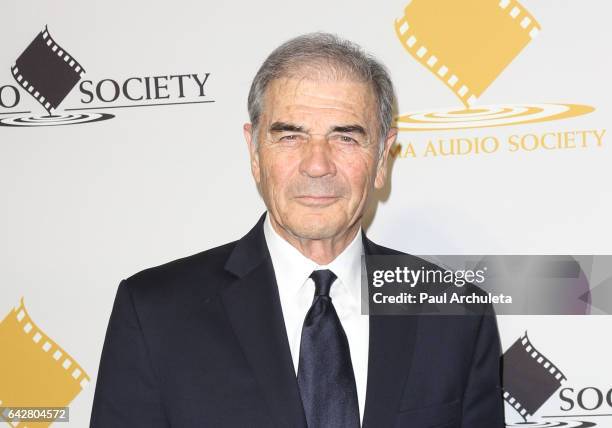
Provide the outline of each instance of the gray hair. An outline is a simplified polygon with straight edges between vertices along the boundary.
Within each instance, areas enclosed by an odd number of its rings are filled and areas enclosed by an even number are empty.
[[[328,75],[330,71],[338,76],[353,78],[370,84],[377,99],[380,149],[381,154],[385,139],[392,125],[395,102],[395,95],[393,85],[388,72],[382,64],[356,44],[329,33],[317,32],[302,35],[287,41],[275,49],[266,59],[255,76],[251,85],[248,97],[248,109],[250,120],[253,126],[255,136],[263,108],[264,97],[267,88],[271,81],[278,78],[287,77],[300,73],[300,66],[319,72],[323,75]]]

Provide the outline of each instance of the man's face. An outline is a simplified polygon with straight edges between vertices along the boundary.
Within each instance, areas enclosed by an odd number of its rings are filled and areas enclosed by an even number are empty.
[[[360,220],[373,185],[378,188],[384,185],[388,151],[395,137],[395,130],[391,131],[385,142],[383,153],[379,158],[380,143],[375,95],[368,84],[348,79],[337,80],[333,79],[283,78],[272,81],[268,87],[257,133],[257,147],[253,140],[253,130],[250,124],[245,125],[245,136],[250,148],[252,173],[262,192],[264,200],[273,221],[295,237],[314,240],[340,237]]]

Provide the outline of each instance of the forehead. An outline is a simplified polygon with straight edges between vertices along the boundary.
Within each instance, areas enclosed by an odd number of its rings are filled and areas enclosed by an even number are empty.
[[[268,86],[265,96],[263,115],[263,119],[271,122],[279,120],[299,122],[311,122],[313,126],[324,123],[342,121],[350,121],[357,122],[365,126],[371,126],[376,108],[376,100],[372,88],[368,83],[346,78],[331,78],[319,77],[315,78],[303,77],[284,77],[272,81]]]

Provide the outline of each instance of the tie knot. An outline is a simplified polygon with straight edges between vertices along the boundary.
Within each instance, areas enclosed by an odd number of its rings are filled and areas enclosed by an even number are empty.
[[[337,277],[331,270],[327,269],[323,270],[314,270],[310,276],[313,280],[315,284],[315,296],[329,296],[330,289],[332,284]]]

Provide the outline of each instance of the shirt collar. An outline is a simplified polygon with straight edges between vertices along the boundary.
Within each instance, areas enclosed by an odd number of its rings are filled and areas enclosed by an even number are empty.
[[[308,258],[276,232],[272,225],[267,212],[263,228],[266,241],[273,263],[279,284],[297,284],[293,292],[298,293],[300,289],[306,282],[313,270],[322,269],[331,269],[337,277],[341,288],[348,293],[355,304],[359,305],[361,298],[361,257],[364,251],[360,228],[351,242],[333,261],[326,265],[320,265]]]

